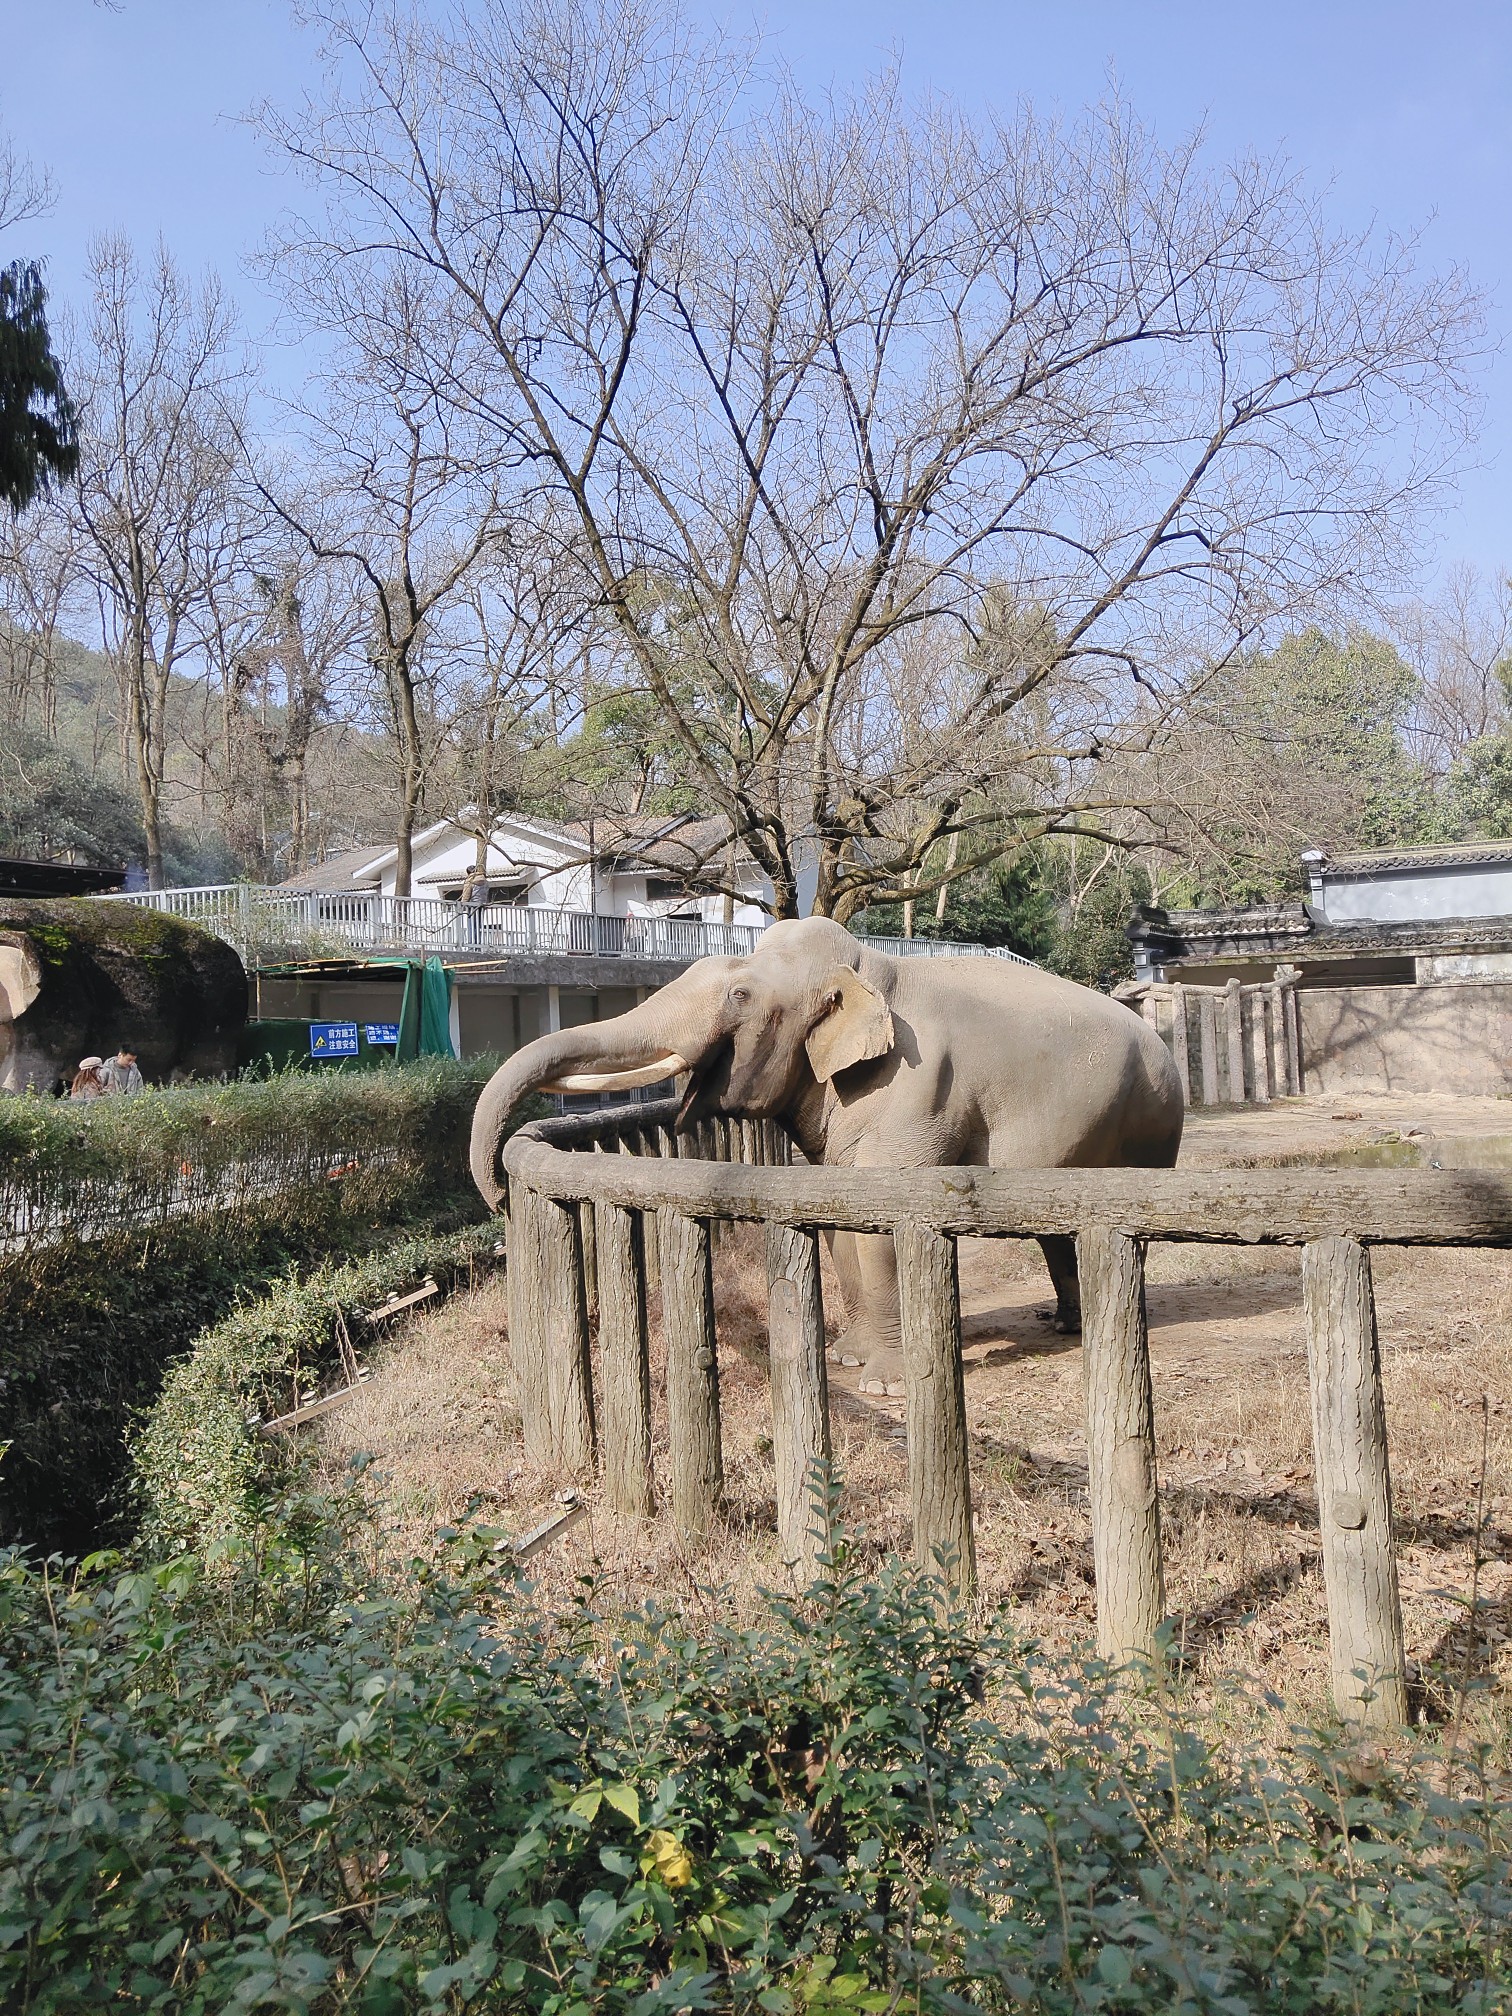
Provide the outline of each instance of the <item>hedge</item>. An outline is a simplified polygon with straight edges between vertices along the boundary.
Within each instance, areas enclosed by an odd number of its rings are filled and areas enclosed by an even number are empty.
[[[500,1233],[492,1222],[450,1234],[400,1241],[353,1263],[319,1266],[303,1279],[287,1279],[198,1336],[189,1354],[169,1369],[160,1393],[131,1442],[130,1457],[140,1545],[164,1555],[215,1548],[254,1529],[300,1445],[292,1439],[260,1437],[256,1425],[314,1397],[339,1365],[338,1327],[361,1334],[361,1314],[391,1293],[432,1274],[443,1289],[472,1277],[477,1261],[490,1261]]]
[[[467,1173],[466,1140],[472,1106],[487,1065],[430,1061],[352,1077],[285,1076],[214,1087],[189,1087],[78,1107],[36,1098],[0,1099],[0,1208],[6,1243],[0,1254],[0,1444],[0,1538],[81,1552],[129,1530],[123,1489],[127,1424],[155,1398],[168,1364],[240,1301],[312,1266],[389,1247],[405,1227],[429,1235],[478,1221],[483,1209]]]
[[[192,1560],[142,1573],[0,1566],[0,2004],[22,2016],[81,2010],[488,2011],[570,2016],[665,2016],[687,2010],[820,2016],[865,2012],[1149,2012],[1149,2016],[1494,2016],[1512,2001],[1512,1812],[1488,1792],[1444,1790],[1442,1757],[1361,1758],[1324,1736],[1268,1760],[1217,1751],[1178,1707],[1117,1691],[1100,1669],[1056,1666],[997,1627],[975,1632],[904,1569],[869,1583],[839,1548],[809,1600],[773,1600],[749,1629],[722,1620],[721,1607],[551,1618],[503,1578],[493,1534],[459,1536],[452,1568],[395,1595],[340,1581],[334,1562],[365,1550],[256,1541],[210,1578]]]
[[[353,1210],[383,1210],[419,1189],[456,1189],[466,1175],[466,1140],[473,1107],[489,1066],[430,1059],[361,1076],[291,1072],[219,1085],[172,1088],[84,1104],[30,1096],[0,1098],[0,1227],[4,1227],[2,1269],[34,1260],[58,1244],[139,1237],[193,1215],[291,1219],[303,1214],[307,1194],[339,1178]]]

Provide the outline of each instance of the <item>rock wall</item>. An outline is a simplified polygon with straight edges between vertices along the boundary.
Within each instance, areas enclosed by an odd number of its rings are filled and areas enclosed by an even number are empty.
[[[1305,1091],[1326,1093],[1385,1091],[1482,1095],[1512,1094],[1512,982],[1486,981],[1473,983],[1303,989],[1298,992]]]
[[[109,1055],[122,1045],[135,1051],[148,1082],[235,1072],[237,1035],[247,1014],[247,981],[240,960],[227,944],[198,928],[149,910],[87,899],[0,900],[0,1091],[50,1090],[88,1054]]]

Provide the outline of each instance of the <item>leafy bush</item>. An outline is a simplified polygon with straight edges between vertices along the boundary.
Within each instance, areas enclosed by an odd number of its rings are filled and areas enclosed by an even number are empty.
[[[265,1296],[240,1306],[196,1339],[188,1355],[173,1366],[130,1449],[142,1545],[166,1554],[218,1545],[253,1526],[297,1445],[258,1437],[255,1421],[281,1414],[313,1397],[339,1360],[338,1328],[356,1325],[360,1312],[429,1273],[444,1287],[471,1273],[475,1260],[490,1253],[500,1234],[491,1222],[441,1236],[400,1241],[345,1265],[321,1264],[304,1278],[278,1281]]]
[[[430,1061],[352,1077],[315,1078],[299,1074],[217,1087],[188,1087],[80,1108],[35,1098],[0,1099],[0,1421],[9,1444],[0,1471],[0,1537],[83,1551],[122,1530],[120,1493],[127,1422],[155,1397],[167,1365],[240,1300],[317,1262],[350,1259],[393,1244],[396,1229],[434,1233],[478,1220],[483,1210],[467,1174],[466,1136],[484,1066]]]
[[[189,1215],[230,1215],[288,1222],[305,1216],[308,1194],[339,1178],[353,1210],[383,1210],[423,1189],[458,1190],[466,1181],[466,1142],[474,1103],[488,1072],[487,1064],[428,1059],[363,1075],[289,1073],[219,1085],[178,1087],[82,1105],[38,1097],[0,1098],[0,1223],[7,1227],[6,1272],[63,1241],[141,1236]]]
[[[772,1598],[754,1628],[661,1612],[549,1619],[497,1570],[497,1535],[459,1537],[449,1573],[414,1572],[410,1595],[347,1586],[307,1535],[243,1545],[209,1578],[191,1558],[154,1572],[73,1574],[12,1560],[0,1580],[0,2000],[13,2010],[535,2011],[550,2016],[708,2009],[831,2016],[854,2010],[1249,2012],[1490,2012],[1507,2008],[1511,1822],[1505,1805],[1437,1793],[1427,1772],[1379,1765],[1369,1779],[1322,1739],[1272,1767],[1213,1752],[1176,1713],[1114,1691],[1101,1671],[1059,1669],[993,1630],[977,1636],[902,1569],[870,1584],[838,1546],[824,1582],[803,1602]]]

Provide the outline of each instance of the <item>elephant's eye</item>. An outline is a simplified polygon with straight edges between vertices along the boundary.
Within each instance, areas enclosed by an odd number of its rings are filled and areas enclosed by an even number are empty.
[[[729,999],[734,1006],[747,1006],[751,998],[749,990],[741,985],[730,989]]]

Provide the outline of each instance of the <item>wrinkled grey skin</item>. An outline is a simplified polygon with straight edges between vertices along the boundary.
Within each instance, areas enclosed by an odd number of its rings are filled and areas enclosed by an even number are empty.
[[[681,1116],[685,1124],[711,1113],[783,1120],[811,1162],[840,1166],[906,1168],[955,1163],[1007,1167],[1172,1166],[1180,1143],[1184,1107],[1175,1068],[1163,1044],[1141,1019],[1114,1000],[1034,968],[986,958],[891,958],[864,947],[829,919],[810,919],[773,925],[748,958],[704,958],[630,1014],[540,1038],[503,1064],[479,1098],[472,1131],[471,1170],[492,1207],[500,1205],[502,1129],[518,1099],[537,1089],[603,1090],[687,1070],[691,1074]],[[833,1249],[852,1321],[843,1349],[863,1362],[862,1390],[885,1390],[901,1378],[897,1282],[892,1240],[841,1234]],[[1057,1326],[1080,1328],[1073,1241],[1041,1240],[1057,1294]]]

